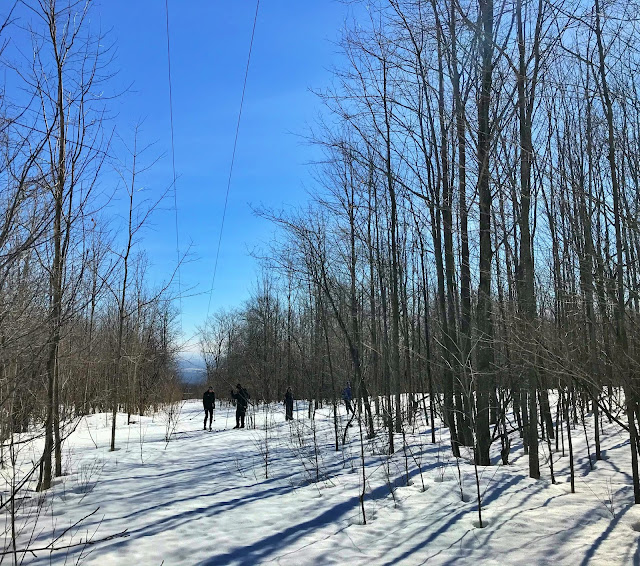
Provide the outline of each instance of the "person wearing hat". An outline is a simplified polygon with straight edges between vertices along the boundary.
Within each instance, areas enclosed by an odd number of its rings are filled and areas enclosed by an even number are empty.
[[[203,395],[203,404],[205,412],[204,423],[204,428],[206,431],[207,425],[207,417],[209,417],[209,430],[211,430],[213,418],[213,414],[215,406],[215,394],[212,387],[210,385]]]
[[[236,391],[231,390],[231,396],[236,402],[236,425],[234,428],[245,428],[245,417],[250,397],[249,392],[238,383],[236,386]]]

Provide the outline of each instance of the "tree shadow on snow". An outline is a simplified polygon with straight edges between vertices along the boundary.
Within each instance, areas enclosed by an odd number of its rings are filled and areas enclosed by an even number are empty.
[[[252,566],[260,563],[276,552],[319,529],[332,525],[337,525],[338,521],[353,513],[359,513],[359,496],[354,496],[343,502],[337,504],[321,513],[317,516],[304,522],[300,523],[268,536],[250,545],[239,547],[227,553],[214,556],[200,563],[196,566],[219,566],[233,564],[240,566]],[[384,498],[389,495],[389,486],[384,484],[368,492],[366,496],[366,501],[377,500]],[[393,480],[393,484],[400,483],[405,484],[402,480],[405,476]],[[419,470],[413,470],[409,473],[410,478],[418,474]]]
[[[587,566],[594,557],[595,554],[603,543],[609,536],[616,526],[618,526],[624,515],[633,507],[632,503],[625,505],[624,509],[617,513],[617,515],[612,519],[607,527],[589,548],[579,566]],[[636,545],[636,550],[634,554],[632,564],[635,566],[640,566],[640,546]],[[631,532],[629,536],[633,536]]]

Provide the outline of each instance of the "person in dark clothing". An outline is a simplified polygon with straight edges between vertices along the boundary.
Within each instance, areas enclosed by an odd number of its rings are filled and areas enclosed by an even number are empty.
[[[350,382],[348,382],[342,393],[342,397],[345,403],[347,414],[355,412],[351,404],[352,398],[352,394],[350,384]]]
[[[215,407],[215,394],[212,387],[209,387],[205,392],[203,396],[203,404],[205,412],[204,423],[204,428],[206,431],[207,425],[207,416],[209,419],[209,430],[211,430],[213,418],[213,414]]]
[[[245,417],[250,397],[249,392],[238,383],[236,387],[236,391],[231,390],[231,395],[236,403],[236,425],[234,428],[245,428]]]
[[[286,392],[284,401],[285,407],[285,418],[288,422],[288,420],[293,420],[293,395],[291,387],[288,387]]]

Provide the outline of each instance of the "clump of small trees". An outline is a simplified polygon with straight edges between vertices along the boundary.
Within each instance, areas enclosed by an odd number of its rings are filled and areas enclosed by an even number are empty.
[[[148,160],[140,148],[138,132],[114,134],[105,121],[108,114],[112,50],[104,36],[94,35],[88,24],[93,2],[73,0],[41,0],[3,4],[0,15],[0,65],[8,79],[0,97],[0,292],[0,466],[11,466],[18,435],[44,436],[44,450],[28,469],[13,462],[17,476],[0,509],[13,508],[19,493],[37,478],[37,490],[47,490],[55,477],[63,474],[62,444],[81,416],[96,412],[112,412],[114,424],[117,412],[140,415],[164,403],[170,385],[177,383],[175,353],[176,315],[168,285],[154,288],[149,281],[145,256],[139,249],[140,233],[163,194],[141,201],[138,176],[143,174]],[[108,206],[120,192],[128,197],[124,206]],[[129,148],[122,140],[133,138]],[[9,538],[15,545],[15,530]]]

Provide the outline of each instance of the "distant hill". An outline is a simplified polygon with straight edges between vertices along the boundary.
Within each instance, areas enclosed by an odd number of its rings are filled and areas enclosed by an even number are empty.
[[[203,358],[198,354],[187,353],[179,355],[178,364],[179,371],[182,381],[189,384],[202,382],[206,376],[206,368]]]

